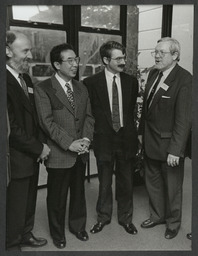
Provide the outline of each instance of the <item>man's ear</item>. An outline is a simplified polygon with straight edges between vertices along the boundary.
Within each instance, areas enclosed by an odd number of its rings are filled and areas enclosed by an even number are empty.
[[[6,56],[10,58],[13,56],[13,52],[11,50],[9,46],[6,46]]]
[[[61,69],[60,68],[60,63],[59,62],[55,62],[53,63],[57,70]]]
[[[104,56],[103,61],[106,65],[109,63],[109,59],[106,57],[105,58]]]

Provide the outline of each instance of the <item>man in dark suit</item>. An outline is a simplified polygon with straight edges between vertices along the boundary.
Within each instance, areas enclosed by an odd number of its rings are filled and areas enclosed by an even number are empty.
[[[165,239],[173,239],[177,234],[181,225],[182,207],[182,188],[184,172],[184,161],[185,151],[191,125],[191,89],[192,77],[190,73],[178,65],[180,57],[180,45],[178,41],[169,37],[160,39],[157,44],[155,51],[151,53],[155,58],[155,68],[149,73],[144,98],[144,103],[142,117],[142,121],[140,125],[140,130],[143,135],[143,145],[145,152],[145,179],[149,197],[150,218],[144,221],[141,225],[142,228],[150,228],[162,223],[166,223]]]
[[[40,83],[35,89],[35,97],[38,115],[40,124],[47,138],[47,142],[50,147],[51,151],[50,155],[45,164],[47,168],[48,175],[47,190],[47,206],[50,232],[55,246],[60,249],[66,247],[65,230],[65,222],[66,204],[68,189],[70,189],[69,220],[69,230],[79,239],[83,241],[88,241],[88,235],[85,230],[86,220],[86,206],[84,186],[85,172],[85,163],[88,158],[88,148],[93,136],[93,132],[94,120],[91,113],[90,103],[87,90],[83,84],[73,79],[76,75],[80,59],[76,55],[72,47],[68,44],[62,44],[54,47],[51,51],[50,56],[52,66],[56,72],[52,77]]]
[[[31,46],[29,39],[23,34],[19,32],[8,31],[6,35],[7,81],[7,104],[10,128],[9,143],[11,174],[11,178],[7,190],[7,221],[6,246],[8,250],[19,249],[25,246],[37,247],[45,245],[47,243],[46,239],[33,237],[32,231],[34,223],[35,210],[37,193],[37,188],[39,169],[39,160],[45,159],[48,155],[50,151],[49,147],[41,142],[39,139],[39,129],[33,95],[33,86],[30,77],[24,73],[28,71],[29,61],[32,57],[30,50]]]
[[[83,83],[87,86],[90,98],[93,115],[95,119],[95,127],[93,143],[93,147],[97,162],[99,182],[99,195],[96,208],[98,217],[97,222],[91,229],[91,233],[96,233],[101,231],[105,225],[110,223],[112,215],[112,177],[115,169],[116,183],[116,197],[118,205],[117,211],[119,224],[123,226],[126,231],[131,234],[136,234],[138,229],[132,224],[133,206],[133,168],[137,151],[137,133],[134,118],[134,113],[138,92],[138,83],[136,78],[123,72],[126,62],[126,49],[119,43],[114,41],[110,41],[101,45],[100,52],[101,58],[105,66],[103,71],[85,79]]]

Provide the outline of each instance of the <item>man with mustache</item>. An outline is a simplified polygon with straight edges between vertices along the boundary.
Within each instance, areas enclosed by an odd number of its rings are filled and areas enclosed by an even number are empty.
[[[178,65],[180,58],[180,45],[178,41],[172,38],[167,37],[159,40],[152,55],[155,59],[155,67],[149,74],[146,86],[141,124],[140,125],[140,133],[143,134],[143,146],[145,153],[145,179],[147,190],[148,190],[150,215],[148,219],[141,224],[141,228],[152,228],[160,224],[166,224],[165,239],[172,239],[177,235],[181,225],[182,211],[182,189],[184,173],[184,160],[186,148],[191,126],[191,106],[192,76],[189,72]],[[142,135],[138,138],[142,141]]]
[[[85,230],[86,220],[86,206],[84,185],[85,175],[85,163],[88,158],[88,151],[89,145],[92,139],[93,133],[94,120],[91,113],[91,108],[87,90],[83,84],[73,79],[76,75],[80,59],[75,53],[71,45],[66,44],[54,46],[50,53],[51,64],[56,73],[50,78],[42,82],[35,87],[35,100],[40,124],[43,130],[46,135],[47,141],[51,149],[51,153],[45,164],[47,168],[48,175],[47,188],[47,207],[50,233],[54,244],[57,248],[62,249],[66,246],[65,229],[65,222],[66,204],[68,191],[70,188],[69,219],[69,230],[79,239],[83,241],[88,241],[88,235]]]
[[[21,247],[37,247],[44,246],[47,242],[47,240],[43,238],[38,238],[33,235],[32,231],[34,224],[35,211],[37,194],[38,177],[39,173],[39,160],[45,160],[51,151],[47,145],[42,143],[40,137],[41,133],[39,126],[34,102],[33,85],[30,77],[27,73],[29,68],[29,62],[32,58],[31,49],[31,44],[28,38],[22,33],[15,31],[7,31],[6,36],[6,58],[7,80],[7,104],[10,129],[9,140],[10,166],[11,174],[10,181],[7,188],[6,223],[6,246],[7,250],[21,250]]]
[[[90,98],[93,115],[95,119],[95,128],[93,142],[93,149],[96,157],[99,182],[99,194],[96,208],[97,214],[97,222],[92,228],[90,232],[94,234],[101,231],[103,227],[111,222],[113,201],[112,198],[112,178],[115,170],[116,184],[116,194],[118,221],[129,234],[136,234],[138,229],[132,224],[133,206],[133,172],[138,143],[136,127],[134,119],[134,111],[138,94],[138,82],[136,78],[123,72],[126,62],[126,50],[124,46],[115,41],[108,41],[101,46],[100,51],[101,58],[105,68],[103,71],[85,79],[83,82],[87,86]]]

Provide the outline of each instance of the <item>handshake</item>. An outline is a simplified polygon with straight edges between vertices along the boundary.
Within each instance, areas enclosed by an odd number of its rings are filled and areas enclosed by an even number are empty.
[[[86,138],[81,139],[77,140],[76,140],[72,142],[72,143],[69,147],[69,149],[70,151],[78,153],[78,155],[82,154],[87,153],[89,152],[90,140]]]

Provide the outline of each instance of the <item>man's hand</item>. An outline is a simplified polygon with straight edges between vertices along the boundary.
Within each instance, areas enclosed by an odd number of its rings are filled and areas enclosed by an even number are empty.
[[[81,139],[73,141],[69,148],[69,150],[73,152],[77,152],[79,155],[82,154],[87,153],[89,152],[88,148],[90,144],[89,140],[85,139]]]
[[[167,160],[167,164],[170,166],[174,167],[178,165],[179,165],[179,157],[177,156],[173,156],[175,155],[168,154]]]
[[[85,138],[82,139],[83,146],[83,150],[77,154],[81,155],[80,154],[88,153],[89,152],[89,148],[90,144],[91,143],[89,139]]]
[[[51,151],[47,144],[44,144],[43,142],[43,150],[40,156],[38,157],[37,162],[46,160],[47,159],[50,152]]]

